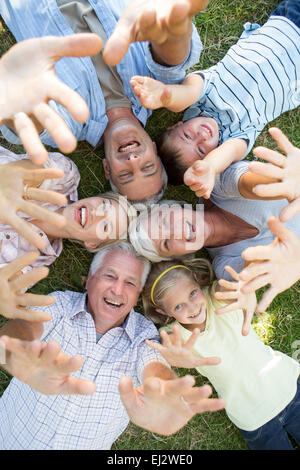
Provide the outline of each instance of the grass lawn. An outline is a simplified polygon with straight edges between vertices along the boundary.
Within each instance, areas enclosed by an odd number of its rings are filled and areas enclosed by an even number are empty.
[[[171,437],[159,436],[140,429],[131,424],[119,439],[114,443],[113,449],[135,450],[139,449],[154,450],[178,449],[182,450],[191,449],[215,450],[234,449],[248,449],[238,430],[228,419],[226,413],[222,411],[214,414],[205,413],[194,417],[186,427]],[[200,60],[195,69],[204,69],[214,64],[222,58],[230,46],[236,42],[243,30],[243,24],[247,21],[263,24],[272,10],[278,5],[279,0],[211,0],[206,12],[197,16],[195,22],[201,36],[204,47]],[[268,313],[255,318],[254,327],[262,340],[272,347],[290,355],[295,351],[292,347],[293,342],[300,339],[300,298],[299,294],[300,283],[296,283],[293,287],[276,298],[270,306]],[[49,276],[32,289],[33,292],[47,294],[56,290],[67,290],[84,291],[84,283],[92,256],[79,245],[66,241],[60,258],[51,266]],[[79,198],[90,197],[110,188],[104,177],[101,160],[104,156],[103,145],[95,148],[86,143],[79,143],[77,148],[70,156],[78,166],[81,176],[79,191]],[[295,145],[300,147],[300,114],[298,109],[283,115],[271,124],[281,128]],[[178,121],[180,116],[163,109],[154,112],[147,124],[146,128],[153,140],[168,126]],[[184,200],[196,204],[196,198],[187,187],[170,187],[165,194],[166,198]],[[15,42],[4,24],[0,29],[0,53],[1,55]],[[259,137],[256,144],[275,148],[274,143],[267,133],[268,125]],[[4,391],[11,378],[0,370],[0,395]],[[0,137],[0,144],[18,153],[23,153],[22,147],[9,145],[4,139]],[[195,373],[197,384],[207,383],[205,379],[197,375],[196,371],[192,370],[188,373]],[[0,324],[6,320],[0,317]],[[180,370],[179,375],[187,372]]]

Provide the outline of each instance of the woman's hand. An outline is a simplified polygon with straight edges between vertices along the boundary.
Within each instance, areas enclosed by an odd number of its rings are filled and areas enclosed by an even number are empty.
[[[34,218],[51,224],[60,228],[65,225],[65,218],[61,215],[47,209],[26,199],[51,203],[55,205],[62,206],[66,205],[67,201],[65,196],[56,192],[43,190],[29,186],[50,178],[58,178],[62,177],[64,173],[60,170],[56,169],[39,169],[29,170],[15,165],[5,164],[0,167],[0,222],[8,225],[12,227],[22,236],[37,248],[44,248],[46,243],[32,227],[30,223],[24,221],[18,214],[19,211],[25,213]]]
[[[257,303],[255,291],[247,294],[243,293],[242,289],[245,283],[246,282],[241,281],[239,274],[230,266],[226,266],[225,269],[231,276],[235,280],[232,282],[222,279],[218,281],[219,285],[227,290],[215,291],[215,299],[227,302],[230,304],[216,310],[216,314],[223,314],[238,309],[242,309],[244,314],[244,320],[242,328],[242,335],[246,336],[249,333],[252,319],[256,309]]]
[[[39,252],[29,252],[17,258],[0,269],[0,314],[9,319],[19,319],[26,320],[31,322],[36,321],[49,321],[52,315],[26,308],[30,306],[47,306],[54,303],[54,298],[47,295],[37,295],[29,293],[20,295],[20,291],[31,286],[48,275],[48,268],[43,266],[36,268],[25,274],[22,274],[22,269],[36,261],[39,256]]]
[[[193,330],[192,334],[186,343],[183,342],[179,328],[176,324],[171,335],[164,331],[161,331],[162,344],[146,340],[146,344],[150,347],[160,352],[162,356],[166,359],[171,366],[175,367],[192,368],[207,365],[216,365],[220,363],[221,359],[217,357],[203,357],[193,351],[193,348],[200,333],[200,329]]]

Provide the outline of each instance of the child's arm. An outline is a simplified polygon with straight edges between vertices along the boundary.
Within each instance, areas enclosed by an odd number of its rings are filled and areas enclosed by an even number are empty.
[[[183,343],[179,327],[175,324],[172,334],[169,335],[166,331],[161,331],[162,344],[146,340],[146,344],[150,347],[160,352],[162,356],[166,359],[171,366],[176,367],[191,368],[206,365],[216,365],[220,363],[220,358],[216,357],[212,357],[206,358],[194,353],[193,350],[194,345],[200,333],[199,329],[195,329],[187,342]]]
[[[244,320],[242,328],[242,335],[246,336],[249,333],[252,319],[256,309],[257,303],[255,291],[248,294],[243,293],[242,290],[245,282],[241,281],[239,274],[234,269],[226,265],[225,270],[230,273],[234,281],[232,282],[222,279],[218,281],[219,285],[215,293],[215,298],[229,303],[230,304],[216,310],[216,314],[223,314],[238,309],[242,309],[244,314]]]
[[[197,101],[201,95],[203,90],[203,78],[198,74],[189,74],[182,83],[177,85],[168,85],[149,77],[135,76],[131,78],[130,82],[135,94],[139,99],[142,105],[145,107],[153,110],[161,107],[165,107],[171,111],[176,112],[182,111]]]
[[[184,183],[199,197],[209,198],[214,186],[216,175],[223,171],[232,163],[241,160],[247,151],[247,144],[244,139],[234,138],[226,141],[218,147],[207,154],[204,159],[195,161],[191,167],[187,169],[184,175]]]

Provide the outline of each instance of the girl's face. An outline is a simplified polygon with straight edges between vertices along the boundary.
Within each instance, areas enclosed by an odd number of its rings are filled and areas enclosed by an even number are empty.
[[[109,240],[117,240],[127,229],[127,215],[125,211],[117,201],[106,198],[98,197],[92,197],[77,201],[67,206],[63,209],[62,214],[67,218],[67,228],[69,237],[83,241],[86,247],[91,249],[96,248],[103,242]]]
[[[195,325],[195,327],[205,323],[207,311],[207,304],[206,299],[200,288],[198,283],[194,280],[183,278],[174,285],[174,286],[169,289],[163,302],[164,311],[157,309],[159,313],[173,317],[179,322],[183,324]]]

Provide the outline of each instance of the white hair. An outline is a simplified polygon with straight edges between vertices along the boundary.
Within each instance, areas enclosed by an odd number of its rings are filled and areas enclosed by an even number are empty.
[[[137,253],[133,246],[129,242],[123,241],[116,244],[105,247],[96,253],[91,263],[89,273],[93,276],[103,265],[105,257],[110,253],[116,251],[121,251],[132,256],[141,262],[143,267],[143,271],[141,279],[141,283],[140,290],[142,290],[144,286],[150,271],[151,265],[149,260]]]
[[[157,193],[150,197],[146,199],[138,200],[128,200],[137,210],[141,210],[141,208],[145,208],[149,207],[154,204],[158,203],[161,200],[166,189],[167,188],[168,178],[166,171],[162,163],[161,162],[162,170],[162,185],[160,189]],[[117,187],[113,181],[111,175],[109,179],[111,190],[115,193],[119,193],[119,191]]]

